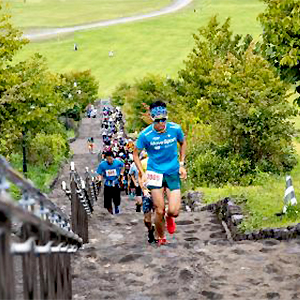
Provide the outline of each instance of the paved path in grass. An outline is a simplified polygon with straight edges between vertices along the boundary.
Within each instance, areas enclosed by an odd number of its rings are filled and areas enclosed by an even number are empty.
[[[175,12],[185,7],[190,4],[194,0],[175,0],[172,4],[168,6],[157,11],[151,12],[150,13],[127,17],[104,21],[89,24],[85,24],[71,27],[60,28],[46,29],[42,29],[32,33],[23,34],[25,35],[23,36],[31,40],[37,40],[47,38],[51,38],[57,35],[62,34],[72,33],[78,31],[110,26],[120,24],[141,20]]]
[[[73,256],[72,262],[73,294],[73,300],[103,299],[130,300],[229,300],[238,299],[247,300],[280,299],[285,300],[300,299],[299,271],[300,267],[300,240],[284,241],[273,240],[233,242],[227,240],[225,231],[213,213],[208,211],[190,212],[182,211],[177,220],[177,232],[172,236],[168,236],[169,244],[160,247],[148,244],[146,238],[146,231],[143,221],[143,214],[135,212],[134,201],[129,200],[127,196],[123,194],[120,215],[110,215],[103,208],[103,198],[100,194],[89,222],[89,242]],[[70,146],[74,152],[74,160],[79,174],[83,176],[85,166],[96,169],[97,163],[97,158],[95,154],[89,154],[86,147],[86,141],[89,136],[94,136],[98,149],[101,147],[100,132],[100,119],[85,119],[81,123],[79,138]],[[61,190],[60,186],[61,180],[69,181],[69,166],[66,165],[50,197],[66,212],[70,211],[70,202]]]

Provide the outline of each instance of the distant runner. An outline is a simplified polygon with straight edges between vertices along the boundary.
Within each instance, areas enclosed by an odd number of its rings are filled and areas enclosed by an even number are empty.
[[[94,152],[94,139],[93,137],[89,137],[87,141],[87,142],[89,153],[93,154]]]
[[[172,234],[176,231],[176,226],[174,218],[179,215],[181,201],[180,182],[180,178],[186,179],[187,175],[184,165],[186,143],[183,132],[180,126],[172,122],[167,122],[167,113],[166,104],[159,100],[150,105],[150,112],[153,123],[140,133],[133,153],[134,160],[138,169],[142,176],[142,181],[151,192],[155,208],[155,225],[157,238],[160,245],[166,244],[164,216],[166,220],[168,232]],[[148,156],[147,172],[144,172],[139,155],[139,150],[146,149]],[[165,213],[164,192],[164,187],[167,187],[168,211]],[[180,143],[180,163],[178,160],[178,150],[177,143]]]
[[[123,177],[125,168],[123,162],[114,158],[113,152],[109,151],[105,153],[106,160],[101,162],[97,168],[97,172],[100,176],[100,180],[105,179],[104,186],[104,207],[113,215],[112,200],[114,204],[115,210],[115,214],[119,214],[120,210],[121,197],[120,193],[121,193],[119,184]]]

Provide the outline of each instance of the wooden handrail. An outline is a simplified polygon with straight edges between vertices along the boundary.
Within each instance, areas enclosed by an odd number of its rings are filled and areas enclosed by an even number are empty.
[[[68,219],[68,218],[61,210],[61,209],[48,199],[47,196],[38,189],[35,187],[33,185],[30,181],[26,179],[19,173],[13,169],[5,159],[4,157],[0,155],[0,176],[5,174],[5,176],[8,180],[12,182],[22,190],[25,191],[31,195],[34,199],[38,201],[50,210],[57,212],[63,219]]]

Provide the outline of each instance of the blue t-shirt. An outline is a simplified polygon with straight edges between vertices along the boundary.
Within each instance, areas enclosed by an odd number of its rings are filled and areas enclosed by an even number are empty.
[[[105,178],[105,183],[103,183],[107,186],[114,186],[118,184],[119,184],[119,178],[121,171],[121,170],[124,166],[124,164],[122,161],[115,159],[111,165],[105,160],[100,163],[97,169],[97,173]]]
[[[141,150],[145,148],[149,157],[148,161],[147,170],[154,171],[158,173],[169,175],[171,174],[178,173],[179,169],[178,152],[177,142],[183,142],[184,138],[184,134],[181,128],[178,124],[171,122],[167,122],[166,127],[166,131],[162,133],[159,133],[154,129],[153,124],[149,126],[140,133],[136,143],[136,147]]]

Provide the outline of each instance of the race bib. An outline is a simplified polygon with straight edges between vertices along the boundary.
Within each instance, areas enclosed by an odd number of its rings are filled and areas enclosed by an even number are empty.
[[[146,171],[147,182],[146,184],[147,186],[162,187],[163,175],[164,174],[160,174],[153,171]]]
[[[108,169],[110,170],[106,170],[106,177],[108,177],[117,176],[117,172],[116,169]]]

